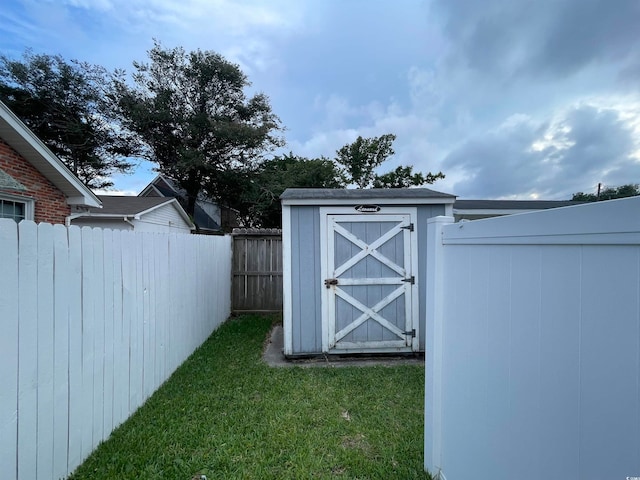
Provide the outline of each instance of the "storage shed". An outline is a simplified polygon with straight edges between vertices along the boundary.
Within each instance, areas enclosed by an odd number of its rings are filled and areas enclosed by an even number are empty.
[[[320,354],[424,352],[426,249],[417,246],[426,240],[427,219],[439,215],[452,215],[455,196],[424,188],[406,189],[288,189],[281,196],[283,211],[283,309],[284,353],[288,356],[304,356]]]

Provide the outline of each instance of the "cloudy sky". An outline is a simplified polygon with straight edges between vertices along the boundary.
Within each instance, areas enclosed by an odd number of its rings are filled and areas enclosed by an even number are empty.
[[[382,167],[384,171],[406,163],[422,171],[443,171],[447,176],[432,188],[467,198],[567,199],[576,191],[593,192],[599,182],[609,186],[640,182],[640,0],[363,0],[4,0],[0,9],[0,52],[16,58],[26,49],[130,71],[133,60],[144,61],[155,37],[165,46],[216,51],[240,65],[253,84],[252,89],[266,93],[286,129],[287,150],[307,157],[334,156],[336,150],[357,137],[394,133],[396,154]],[[117,190],[136,193],[155,175],[143,164],[134,176],[115,178]]]

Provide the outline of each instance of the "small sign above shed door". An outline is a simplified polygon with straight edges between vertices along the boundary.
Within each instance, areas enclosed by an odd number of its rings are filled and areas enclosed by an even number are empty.
[[[327,215],[327,255],[324,271],[327,275],[322,286],[325,291],[328,351],[357,353],[376,352],[410,351],[417,347],[412,297],[415,289],[415,274],[411,257],[414,226],[409,214],[345,215]]]

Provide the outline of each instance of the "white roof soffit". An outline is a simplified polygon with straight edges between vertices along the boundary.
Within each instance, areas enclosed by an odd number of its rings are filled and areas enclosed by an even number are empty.
[[[59,158],[52,153],[35,135],[4,103],[0,102],[0,137],[35,167],[41,173],[48,179],[64,194],[69,205],[75,205],[93,207],[101,207],[101,202],[62,162]]]

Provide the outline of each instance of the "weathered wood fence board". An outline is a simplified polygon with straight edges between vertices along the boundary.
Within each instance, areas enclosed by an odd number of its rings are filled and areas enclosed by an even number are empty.
[[[230,313],[231,237],[141,233],[48,225],[0,218],[0,353],[0,469],[2,479],[55,480],[65,477],[145,401]]]
[[[233,233],[233,251],[232,308],[234,312],[274,312],[282,310],[282,238],[281,231],[276,229],[235,229]]]

